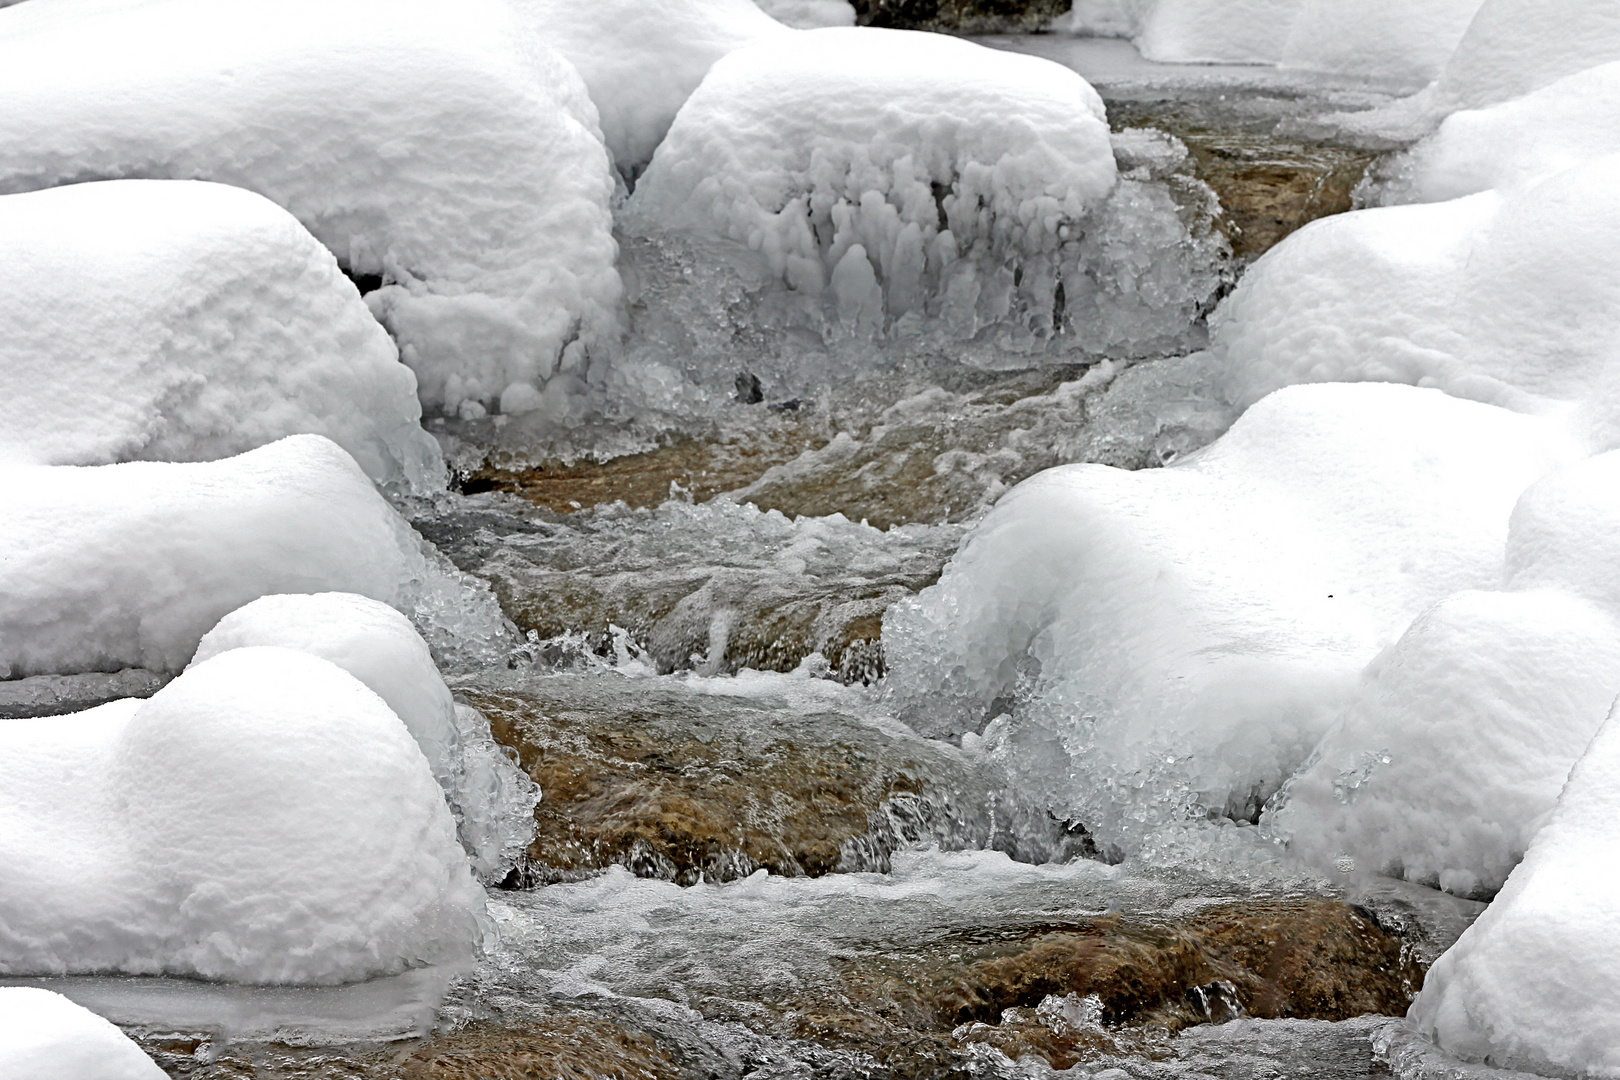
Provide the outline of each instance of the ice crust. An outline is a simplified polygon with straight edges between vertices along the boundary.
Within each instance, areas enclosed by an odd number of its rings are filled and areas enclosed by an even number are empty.
[[[124,700],[71,716],[0,723],[6,799],[0,806],[0,861],[9,869],[0,894],[0,972],[10,975],[106,973],[184,975],[248,983],[338,983],[397,973],[422,963],[468,960],[477,941],[483,902],[428,764],[402,723],[380,698],[340,667],[304,652],[273,647],[234,648],[189,670],[147,701]]]
[[[617,333],[620,291],[608,204],[613,186],[595,112],[579,76],[499,0],[476,0],[449,6],[425,0],[359,0],[337,6],[306,0],[268,6],[198,0],[32,0],[0,11],[0,194],[96,179],[135,177],[213,180],[254,190],[286,208],[351,272],[384,280],[366,300],[398,342],[425,406],[453,409],[467,399],[491,406],[511,387],[515,404],[533,404],[560,366],[578,378],[596,345]],[[566,396],[571,384],[565,379],[551,393]]]
[[[0,987],[0,1074],[11,1080],[165,1080],[167,1074],[112,1023],[52,991],[29,987]]]
[[[1277,392],[1250,408],[1220,440],[1164,469],[1134,472],[1087,464],[1049,469],[1013,489],[971,533],[936,585],[888,612],[883,634],[899,716],[928,735],[984,731],[976,746],[1003,759],[1019,781],[1045,790],[1056,811],[1129,848],[1161,824],[1213,812],[1253,822],[1265,800],[1303,763],[1354,690],[1360,670],[1430,604],[1459,591],[1497,585],[1510,512],[1520,493],[1546,471],[1581,455],[1556,424],[1421,388],[1366,384],[1296,387]]]
[[[343,450],[319,435],[297,435],[221,461],[196,463],[135,462],[91,467],[16,466],[0,470],[0,495],[7,508],[7,527],[0,535],[0,671],[5,677],[143,668],[178,672],[190,660],[201,638],[221,617],[260,595],[328,590],[360,593],[409,613],[442,655],[452,659],[497,654],[505,632],[487,589],[477,592],[444,569]]]
[[[238,188],[199,182],[125,180],[0,197],[0,400],[0,461],[50,465],[95,465],[127,460],[207,460],[230,456],[294,433],[327,435],[350,453],[374,481],[399,491],[425,495],[444,486],[444,470],[436,443],[421,429],[415,379],[334,260],[292,216],[262,197]]]

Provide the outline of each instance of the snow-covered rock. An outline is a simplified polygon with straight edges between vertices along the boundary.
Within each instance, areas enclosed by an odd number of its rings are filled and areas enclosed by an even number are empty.
[[[1217,442],[1165,469],[1129,472],[1095,464],[1051,468],[1018,486],[973,530],[936,585],[888,613],[883,635],[899,715],[929,735],[985,730],[981,748],[1002,757],[1019,778],[1104,839],[1130,845],[1159,823],[1210,810],[1252,819],[1263,801],[1301,765],[1354,691],[1362,668],[1428,606],[1454,592],[1497,585],[1510,511],[1528,484],[1581,452],[1554,422],[1417,388],[1372,384],[1293,387],[1259,401]]]
[[[435,441],[421,429],[415,379],[330,254],[288,213],[251,191],[211,183],[129,180],[86,184],[0,197],[0,401],[0,461],[53,465],[95,465],[127,460],[209,460],[236,454],[293,433],[322,433],[347,450],[375,482],[421,494],[443,486],[443,467]]]
[[[92,467],[17,466],[0,469],[0,497],[7,525],[0,532],[0,673],[7,677],[139,667],[177,672],[190,660],[204,634],[226,614],[263,594],[331,590],[361,593],[440,626],[451,648],[500,634],[499,620],[428,559],[419,539],[342,449],[321,436],[300,434],[221,461],[197,463],[136,462]]]
[[[849,0],[758,0],[758,6],[773,18],[791,27],[801,29],[813,29],[827,27],[852,26],[856,23],[856,13]]]
[[[231,650],[187,671],[147,701],[124,700],[72,716],[0,724],[0,770],[8,797],[0,806],[0,971],[13,975],[88,973],[174,974],[251,983],[339,983],[396,973],[421,963],[466,960],[481,937],[482,893],[472,878],[446,806],[422,754],[397,716],[373,692],[334,664],[294,649],[253,647]]]
[[[1085,288],[1075,265],[1083,234],[1078,222],[1111,192],[1117,175],[1100,98],[1082,78],[1060,65],[939,35],[859,28],[831,28],[767,37],[720,59],[683,107],[629,202],[634,215],[649,225],[724,237],[762,253],[772,274],[810,302],[825,303],[834,322],[853,332],[876,332],[904,317],[937,316],[967,333],[1015,313],[1035,330],[1050,329],[1066,283],[1071,300]]]
[[[541,44],[525,23],[500,0],[355,0],[338,5],[302,0],[267,5],[196,0],[33,0],[0,11],[0,194],[101,178],[139,177],[213,180],[254,190],[289,210],[349,271],[386,282],[366,299],[397,340],[426,406],[453,408],[468,398],[490,405],[511,387],[513,402],[534,403],[561,363],[576,379],[592,348],[616,332],[620,291],[608,204],[613,186],[593,107],[574,68]]]
[[[112,1023],[52,991],[27,987],[0,987],[0,1074],[11,1080],[166,1080],[166,1073]]]
[[[1620,59],[1620,7],[1607,0],[1484,0],[1441,74],[1436,89],[1437,102],[1446,109],[1473,108],[1514,98],[1591,67]]]
[[[1555,810],[1496,899],[1428,972],[1423,990],[1410,1010],[1410,1021],[1445,1050],[1465,1059],[1555,1076],[1620,1077],[1620,909],[1614,902],[1620,881],[1620,721],[1612,714],[1571,772]]]

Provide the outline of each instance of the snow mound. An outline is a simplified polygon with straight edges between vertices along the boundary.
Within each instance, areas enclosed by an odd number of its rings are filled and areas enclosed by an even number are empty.
[[[616,333],[620,292],[608,204],[613,186],[593,107],[573,67],[545,48],[500,0],[445,5],[426,0],[358,0],[335,6],[315,0],[259,5],[193,0],[32,0],[0,11],[0,194],[88,180],[133,177],[213,180],[256,191],[289,210],[351,273],[384,281],[366,300],[396,338],[425,406],[453,408],[467,398],[490,404],[514,386],[513,400],[532,401],[560,364],[577,372],[597,344]]]
[[[1611,714],[1570,774],[1556,809],[1497,898],[1429,971],[1423,990],[1410,1010],[1411,1022],[1448,1052],[1462,1058],[1554,1076],[1620,1077],[1620,911],[1613,901],[1620,884],[1620,832],[1620,722]]]
[[[115,1025],[52,991],[26,987],[0,987],[0,1074],[11,1080],[166,1080],[166,1074]]]
[[[0,860],[9,870],[0,890],[0,971],[11,975],[92,973],[171,974],[250,983],[334,984],[396,973],[424,963],[466,960],[479,940],[484,896],[470,875],[452,820],[420,750],[387,704],[341,668],[307,653],[272,647],[235,648],[187,671],[147,701],[120,701],[73,716],[0,725],[0,768],[9,797],[0,809]]]
[[[1591,67],[1620,59],[1620,9],[1611,3],[1588,0],[1484,0],[1441,74],[1436,88],[1438,99],[1451,109],[1476,107],[1515,98]]]
[[[758,5],[766,14],[788,26],[799,29],[809,29],[853,26],[856,21],[856,13],[849,0],[758,0]]]
[[[487,719],[469,707],[471,729],[464,738],[457,706],[433,662],[429,647],[404,616],[384,603],[351,593],[329,593],[262,596],[226,616],[202,638],[190,666],[195,667],[222,653],[243,647],[274,646],[301,650],[338,665],[370,688],[400,717],[424,755],[456,818],[459,834],[481,878],[499,880],[534,838],[533,810],[539,794],[531,780],[501,754],[491,739]]]
[[[763,254],[771,274],[812,303],[825,301],[835,322],[850,333],[875,333],[907,317],[938,316],[970,336],[980,326],[1014,316],[1049,334],[1069,291],[1080,289],[1081,220],[1114,188],[1116,170],[1100,98],[1080,76],[1052,62],[998,51],[941,35],[860,28],[828,28],[763,39],[721,59],[683,107],[628,204],[636,218],[656,226],[719,235]]]
[[[640,0],[518,0],[519,10],[534,23],[537,36],[577,68],[599,113],[602,132],[619,171],[632,181],[647,164],[683,103],[698,86],[714,62],[739,47],[765,37],[787,34],[787,29],[749,0],[667,0],[653,5]]]
[[[142,668],[177,672],[190,660],[202,636],[227,613],[262,595],[313,590],[353,591],[411,613],[434,643],[452,654],[493,651],[505,633],[491,598],[471,592],[429,558],[422,543],[343,450],[322,436],[300,434],[222,461],[198,463],[137,462],[91,467],[20,466],[0,470],[0,499],[6,506],[6,528],[0,531],[0,672],[4,677]]]
[[[438,445],[421,429],[415,379],[333,259],[294,218],[264,198],[240,189],[210,183],[131,180],[85,184],[0,198],[0,396],[8,405],[0,419],[0,459],[51,465],[94,465],[126,460],[205,460],[225,457],[295,433],[318,432],[343,446],[375,482],[421,495],[444,485]]]
[[[883,634],[898,715],[927,735],[986,730],[976,746],[1003,759],[1014,775],[1104,840],[1131,846],[1160,824],[1213,812],[1252,822],[1266,799],[1302,764],[1354,690],[1361,669],[1431,603],[1458,591],[1496,585],[1513,501],[1537,477],[1580,454],[1554,423],[1423,389],[1372,384],[1292,387],[1256,403],[1220,440],[1164,469],[1130,472],[1094,464],[1049,469],[1013,489],[971,533],[936,585],[888,612]]]

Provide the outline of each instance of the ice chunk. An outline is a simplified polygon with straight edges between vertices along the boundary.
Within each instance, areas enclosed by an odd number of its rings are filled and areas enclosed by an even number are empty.
[[[1437,86],[1439,99],[1449,108],[1472,108],[1514,98],[1591,67],[1620,59],[1620,9],[1611,3],[1586,0],[1484,0],[1441,74]]]
[[[1612,713],[1570,774],[1554,813],[1493,903],[1429,971],[1423,990],[1410,1011],[1411,1022],[1446,1050],[1462,1058],[1549,1075],[1593,1077],[1620,1077],[1620,910],[1613,901],[1620,886],[1620,833],[1620,722]]]
[[[396,973],[427,962],[466,960],[480,936],[483,894],[471,877],[448,811],[420,751],[399,719],[374,692],[335,665],[303,652],[264,646],[231,650],[185,672],[148,701],[121,701],[65,718],[0,722],[0,767],[8,797],[0,807],[0,863],[9,869],[0,889],[0,970],[9,975],[86,973],[173,974],[241,982],[331,984]]]
[[[436,443],[421,429],[415,379],[331,256],[290,214],[252,192],[211,183],[130,180],[85,184],[0,198],[0,401],[0,459],[55,465],[94,465],[126,460],[206,460],[229,456],[290,434],[316,432],[337,441],[380,484],[421,494],[444,486],[444,471]]]
[[[467,590],[429,558],[419,539],[342,449],[321,436],[299,434],[222,461],[199,463],[138,462],[94,467],[19,466],[0,470],[0,498],[6,507],[6,528],[0,531],[0,673],[7,677],[142,667],[175,672],[187,664],[203,635],[225,614],[262,595],[309,590],[357,592],[411,613],[428,634],[452,650],[496,641],[504,632],[491,599]]]
[[[900,715],[928,735],[987,729],[984,742],[1028,785],[1044,787],[1056,808],[1107,841],[1137,842],[1158,823],[1211,812],[1253,821],[1263,802],[1306,758],[1354,687],[1360,670],[1426,607],[1453,592],[1496,585],[1510,512],[1519,493],[1544,472],[1580,454],[1555,423],[1421,389],[1383,385],[1292,387],[1255,404],[1220,440],[1164,469],[1128,472],[1095,464],[1050,469],[1019,485],[973,530],[937,585],[890,610],[882,633]]]
[[[0,1074],[11,1080],[165,1080],[166,1074],[112,1023],[52,991],[26,987],[0,987]]]
[[[93,179],[136,177],[213,180],[251,189],[288,209],[357,277],[382,285],[366,298],[398,341],[403,359],[417,373],[423,405],[452,409],[468,398],[492,404],[511,384],[545,384],[566,346],[577,339],[590,349],[616,332],[620,291],[608,204],[613,186],[593,107],[574,68],[549,51],[500,0],[445,5],[427,0],[357,0],[337,6],[311,0],[261,5],[192,0],[33,0],[0,11],[0,192],[11,193]]]

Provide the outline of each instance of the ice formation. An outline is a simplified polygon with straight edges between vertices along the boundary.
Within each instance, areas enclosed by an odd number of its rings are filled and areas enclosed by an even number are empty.
[[[251,189],[286,208],[354,274],[383,282],[366,300],[396,338],[425,406],[455,409],[462,401],[536,407],[559,365],[571,374],[551,394],[565,396],[597,343],[616,332],[620,291],[608,203],[613,185],[594,110],[573,67],[544,47],[504,2],[483,0],[447,5],[424,0],[361,0],[336,6],[313,0],[261,5],[192,0],[33,0],[0,11],[0,194],[101,178],[208,179]]]
[[[1429,971],[1423,990],[1410,1011],[1411,1022],[1448,1052],[1463,1058],[1550,1076],[1620,1077],[1620,913],[1613,900],[1620,885],[1620,863],[1615,859],[1620,818],[1620,722],[1612,714],[1571,772],[1556,809],[1495,901]]]
[[[0,396],[0,460],[49,465],[93,465],[128,460],[206,460],[224,457],[297,433],[319,432],[343,446],[375,482],[420,494],[444,486],[438,445],[421,429],[415,379],[331,256],[291,215],[260,196],[237,188],[202,182],[128,180],[86,184],[0,197]]]
[[[0,987],[0,1074],[11,1080],[166,1080],[166,1074],[112,1023],[52,991],[28,987]]]
[[[399,716],[425,756],[457,819],[458,831],[481,877],[499,879],[533,839],[533,810],[538,794],[531,780],[502,755],[491,739],[487,721],[476,710],[457,705],[435,666],[429,647],[406,618],[384,603],[353,593],[265,595],[230,613],[203,637],[189,666],[194,667],[228,650],[254,646],[276,646],[301,650],[338,665],[370,688]]]
[[[10,975],[87,973],[172,974],[251,983],[339,983],[396,973],[421,963],[465,960],[479,939],[483,896],[470,873],[451,818],[423,756],[397,716],[373,692],[334,664],[300,651],[271,647],[233,649],[187,671],[147,701],[128,699],[67,717],[0,724],[0,767],[8,797],[0,806],[0,863],[8,868],[0,893],[0,971]]]
[[[787,29],[749,0],[670,0],[652,5],[639,0],[516,0],[518,9],[535,24],[534,34],[574,65],[582,76],[599,113],[602,132],[618,169],[632,182],[652,156],[684,101],[698,86],[713,63],[740,46],[765,37],[786,35]]]
[[[221,617],[261,595],[335,589],[359,593],[406,611],[450,649],[495,641],[503,632],[496,614],[428,558],[419,539],[342,449],[321,436],[299,434],[223,461],[196,463],[137,462],[91,467],[15,466],[0,470],[0,498],[6,506],[6,528],[0,531],[0,674],[7,677],[140,667],[178,672],[191,658],[200,639]]]
[[[1136,843],[1159,823],[1208,812],[1253,820],[1265,799],[1303,763],[1354,689],[1360,670],[1430,604],[1459,591],[1497,585],[1510,510],[1526,485],[1580,453],[1555,423],[1425,389],[1371,384],[1295,387],[1273,394],[1249,409],[1222,439],[1165,469],[1131,472],[1093,464],[1051,468],[1013,489],[971,533],[936,585],[888,612],[883,633],[899,715],[928,735],[984,731],[981,748],[1003,758],[1023,783],[1046,788],[1055,807],[1110,842]]]
[[[847,334],[872,334],[936,317],[968,338],[984,325],[1012,319],[1038,334],[1050,334],[1085,281],[1077,267],[1085,232],[1080,221],[1109,194],[1117,177],[1100,98],[1080,76],[1051,62],[993,50],[940,35],[871,29],[830,28],[766,38],[720,59],[683,107],[629,202],[634,217],[645,224],[725,237],[762,253],[772,274]]]
[[[1437,102],[1446,109],[1473,108],[1514,98],[1591,67],[1620,59],[1620,9],[1605,0],[1485,0],[1441,73],[1436,86]]]

